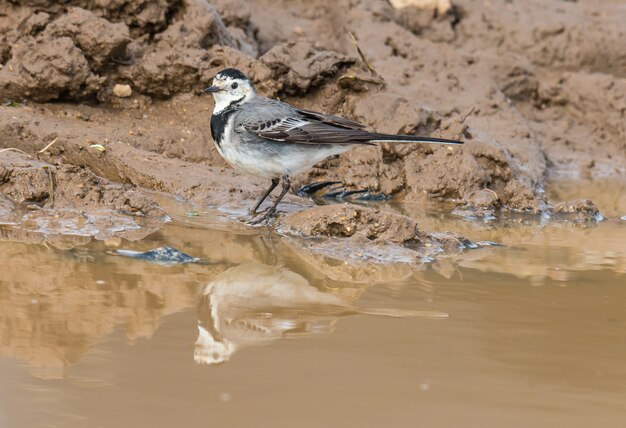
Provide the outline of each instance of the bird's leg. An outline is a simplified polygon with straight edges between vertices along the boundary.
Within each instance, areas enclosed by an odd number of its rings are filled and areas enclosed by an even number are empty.
[[[273,216],[276,212],[276,209],[278,205],[290,189],[291,185],[290,178],[286,175],[285,174],[282,178],[282,190],[278,197],[274,202],[274,203],[267,213],[266,215],[268,218]]]
[[[270,187],[268,189],[258,201],[253,208],[250,209],[249,212],[251,215],[256,213],[258,209],[262,204],[264,201],[276,187],[279,183],[279,179],[277,178],[272,178]]]
[[[253,220],[250,224],[257,224],[262,222],[274,216],[275,215],[277,206],[287,193],[290,190],[291,184],[289,177],[285,174],[282,178],[282,190],[278,197],[274,202],[270,209],[257,219]]]

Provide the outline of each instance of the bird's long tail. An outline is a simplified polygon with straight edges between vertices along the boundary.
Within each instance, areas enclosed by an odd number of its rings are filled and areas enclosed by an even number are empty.
[[[372,135],[373,139],[369,140],[370,143],[386,142],[409,143],[419,143],[442,144],[460,145],[464,143],[456,140],[445,139],[432,137],[425,137],[409,135],[400,135],[382,134],[376,133]]]
[[[445,319],[449,317],[449,314],[444,312],[420,310],[405,310],[382,308],[368,308],[366,309],[359,309],[357,310],[359,314],[367,315],[391,317],[397,318],[410,317],[416,317],[432,319]]]

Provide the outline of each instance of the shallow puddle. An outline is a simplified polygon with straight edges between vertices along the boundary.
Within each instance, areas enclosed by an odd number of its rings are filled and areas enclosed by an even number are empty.
[[[346,262],[311,253],[296,241],[265,232],[243,228],[210,212],[184,216],[187,207],[169,206],[173,222],[139,242],[116,239],[86,243],[69,250],[17,242],[2,228],[0,295],[0,427],[343,426],[420,426],[455,427],[514,426],[623,427],[626,420],[626,222],[617,218],[626,214],[624,193],[609,187],[615,196],[600,201],[600,209],[610,219],[595,225],[519,218],[505,223],[469,221],[404,205],[395,208],[418,217],[427,229],[458,231],[473,240],[495,241],[503,246],[480,248],[419,265]],[[110,254],[119,249],[143,251],[169,245],[203,262],[169,266]],[[564,185],[552,197],[581,197],[580,191]]]

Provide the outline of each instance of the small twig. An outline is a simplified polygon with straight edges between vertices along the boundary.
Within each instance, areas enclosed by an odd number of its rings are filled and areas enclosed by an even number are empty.
[[[357,40],[352,32],[349,32],[348,34],[356,48],[357,51],[362,61],[366,66],[371,74],[376,77],[380,79],[381,81],[385,81],[384,80],[376,71],[371,65],[366,58],[359,45]]]
[[[129,66],[133,64],[133,60],[131,59],[125,59],[111,58],[111,62],[113,62],[113,63],[125,66]]]
[[[36,153],[43,153],[48,149],[54,144],[55,144],[57,140],[56,136],[51,142],[42,149]]]
[[[475,111],[475,107],[472,107],[470,111],[464,116],[461,122],[462,123],[464,123],[469,116]]]
[[[497,193],[493,190],[488,188],[484,188],[484,190],[485,190],[492,193],[496,198],[497,199],[499,199],[499,197]]]
[[[50,207],[52,207],[54,203],[54,184],[51,169],[47,166],[42,167],[47,171],[48,175],[50,188],[49,193],[49,197]]]
[[[362,82],[375,84],[382,85],[384,82],[382,80],[378,80],[360,77],[355,75],[343,75],[339,77],[338,81],[347,80],[347,79],[356,81],[360,81]]]
[[[0,149],[0,153],[10,151],[16,151],[28,156],[29,155],[25,152],[19,149],[15,148],[6,148],[4,149]]]

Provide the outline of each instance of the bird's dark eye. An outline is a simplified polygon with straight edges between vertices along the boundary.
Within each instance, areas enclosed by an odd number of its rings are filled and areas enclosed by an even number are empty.
[[[238,87],[238,83],[236,82],[235,82],[231,84],[231,88],[234,89],[236,89]]]

